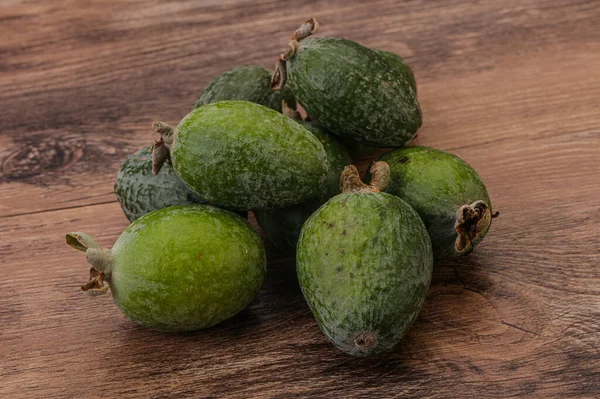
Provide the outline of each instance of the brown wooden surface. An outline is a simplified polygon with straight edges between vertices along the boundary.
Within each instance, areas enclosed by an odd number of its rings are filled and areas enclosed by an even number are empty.
[[[35,1],[1,0],[0,9],[0,398],[149,397],[241,397],[264,398],[311,397],[401,398],[538,397],[600,398],[600,2],[575,0],[437,1],[305,1],[238,0],[202,1]],[[64,244],[64,233],[78,229],[96,235],[104,246],[110,246],[127,223],[112,193],[113,178],[123,156],[153,141],[152,119],[175,123],[188,112],[200,90],[214,75],[239,64],[256,63],[271,67],[295,28],[310,15],[319,18],[322,35],[341,36],[401,54],[415,69],[425,121],[417,143],[452,151],[471,163],[485,179],[496,209],[502,211],[486,239],[469,258],[436,265],[432,285],[418,322],[393,354],[374,359],[352,359],[333,348],[319,330],[298,289],[292,260],[272,255],[265,287],[251,308],[220,326],[194,334],[171,336],[139,328],[120,314],[109,295],[94,298],[83,295],[78,288],[87,278],[87,267],[83,255]]]

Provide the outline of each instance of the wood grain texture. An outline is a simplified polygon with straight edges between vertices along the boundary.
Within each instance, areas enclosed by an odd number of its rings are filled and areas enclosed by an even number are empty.
[[[34,1],[0,0],[0,271],[0,398],[144,397],[153,398],[179,397],[280,398],[296,397],[393,398],[476,398],[600,398],[600,98],[600,2],[571,0],[525,0],[454,2],[415,0],[292,2],[268,0],[170,1]],[[236,65],[255,63],[271,67],[297,25],[311,15],[320,19],[322,35],[341,36],[401,54],[415,69],[425,122],[416,143],[451,151],[471,163],[485,180],[496,208],[502,212],[485,241],[468,258],[436,265],[432,286],[416,325],[394,353],[375,359],[352,359],[333,348],[319,330],[302,297],[296,281],[293,260],[271,253],[266,285],[252,307],[220,326],[198,333],[172,336],[142,329],[123,317],[109,296],[89,298],[78,291],[88,272],[83,255],[64,244],[64,233],[75,230],[88,231],[109,247],[127,223],[111,191],[115,174],[122,157],[152,142],[151,120],[159,119],[175,123],[190,110],[201,88],[214,76]],[[364,167],[370,158],[356,160]]]

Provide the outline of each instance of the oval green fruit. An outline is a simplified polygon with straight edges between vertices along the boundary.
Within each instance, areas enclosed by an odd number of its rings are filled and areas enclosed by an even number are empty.
[[[127,157],[121,165],[118,171],[114,187],[114,191],[124,213],[129,220],[133,221],[145,214],[155,210],[177,205],[193,204],[206,202],[183,183],[176,174],[171,165],[164,165],[156,177],[152,175],[152,147],[146,147]]]
[[[328,172],[324,183],[315,197],[304,203],[285,208],[254,212],[260,226],[272,242],[279,248],[287,252],[294,253],[302,226],[311,214],[330,198],[339,193],[339,177],[345,166],[351,164],[351,160],[346,150],[340,140],[328,133],[321,127],[311,122],[299,122],[318,138],[323,145],[327,154]]]
[[[229,70],[218,76],[211,81],[202,92],[195,103],[195,108],[211,103],[227,100],[242,100],[257,103],[271,108],[281,112],[282,108],[282,99],[291,107],[295,109],[296,103],[290,88],[284,88],[280,91],[273,91],[270,86],[271,72],[262,66],[254,65],[247,65]]]
[[[243,210],[254,210],[284,207],[304,202],[316,194],[325,180],[327,169],[327,159],[324,147],[315,136],[295,121],[267,107],[244,101],[223,101],[196,108],[183,119],[175,130],[159,122],[154,126],[163,137],[154,145],[155,170],[159,169],[166,159],[170,157],[175,170],[181,179],[199,195],[210,203],[228,208]]]
[[[382,50],[374,50],[379,54],[388,60],[391,67],[396,69],[399,74],[407,81],[413,90],[416,97],[417,93],[417,86],[414,74],[410,67],[400,56],[393,53]],[[378,147],[362,144],[353,140],[346,140],[345,144],[349,152],[354,156],[364,156],[379,151],[381,147]]]
[[[118,238],[112,249],[102,249],[93,238],[83,233],[71,233],[67,235],[67,243],[75,248],[86,252],[86,258],[92,266],[90,281],[81,288],[91,294],[102,294],[110,288],[115,302],[121,311],[130,319],[146,327],[169,332],[191,331],[210,327],[233,316],[243,309],[254,299],[262,285],[266,271],[266,257],[262,241],[246,220],[229,212],[207,205],[185,205],[161,209],[144,215],[131,224]]]
[[[413,72],[409,65],[405,62],[403,58],[398,55],[397,54],[382,50],[376,50],[378,54],[384,57],[389,63],[391,67],[395,68],[400,75],[405,79],[413,90],[416,97],[417,94],[417,86],[415,77]]]
[[[431,279],[433,264],[431,244],[426,229],[418,215],[406,202],[390,194],[379,192],[389,180],[389,167],[383,162],[374,164],[376,181],[370,186],[360,182],[356,168],[350,166],[345,169],[342,178],[342,193],[329,200],[308,219],[302,229],[297,250],[297,272],[303,294],[321,329],[338,348],[351,355],[362,356],[374,355],[391,350],[406,334],[418,315],[424,301]]]
[[[410,204],[420,215],[428,229],[431,239],[435,257],[440,260],[469,254],[488,232],[493,217],[492,206],[486,187],[477,172],[464,161],[455,155],[428,147],[415,146],[396,149],[381,155],[379,159],[388,163],[391,169],[391,183],[385,191],[398,196]]]
[[[406,80],[395,68],[391,67],[389,61],[375,51],[349,40],[325,37],[303,39],[314,31],[314,19],[304,24],[295,34],[290,46],[291,50],[280,58],[273,80],[273,87],[283,87],[287,82],[297,100],[313,119],[330,131],[345,138],[380,147],[397,147],[403,145],[415,136],[422,123],[422,114],[415,94]]]

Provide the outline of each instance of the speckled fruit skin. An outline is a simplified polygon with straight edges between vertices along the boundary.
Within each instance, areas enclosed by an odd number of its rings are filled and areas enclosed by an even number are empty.
[[[302,226],[308,217],[326,201],[340,192],[339,185],[339,177],[345,166],[351,164],[351,159],[340,140],[328,133],[322,128],[311,122],[299,122],[318,138],[323,145],[327,154],[328,172],[324,183],[315,197],[307,202],[286,208],[254,212],[259,225],[274,244],[283,251],[290,253],[294,253]]]
[[[145,214],[155,210],[171,206],[200,203],[206,202],[185,185],[177,176],[170,164],[165,164],[156,177],[152,175],[152,147],[146,147],[127,157],[121,165],[118,171],[114,187],[115,194],[120,203],[124,213],[129,220],[133,221]]]
[[[387,51],[381,50],[376,50],[378,54],[382,56],[387,59],[391,67],[396,68],[397,72],[408,82],[410,86],[413,90],[416,97],[417,93],[417,86],[415,77],[413,72],[409,65],[405,62],[403,58],[396,54]]]
[[[181,121],[176,130],[171,156],[174,168],[183,181],[199,195],[210,203],[232,209],[247,210],[269,209],[288,206],[304,202],[316,194],[325,180],[327,169],[327,159],[325,150],[318,139],[297,122],[267,107],[244,101],[223,101],[196,108]]]
[[[314,213],[306,222],[301,233],[297,250],[297,271],[302,292],[320,327],[336,347],[349,354],[357,356],[368,356],[391,350],[405,335],[416,318],[422,306],[431,279],[433,264],[431,245],[425,226],[415,211],[401,199],[386,193],[343,193],[331,199]],[[374,342],[369,349],[356,347],[360,339]]]
[[[414,91],[415,97],[417,94],[417,86],[415,77],[413,72],[409,65],[405,63],[401,57],[393,53],[382,50],[376,50],[376,52],[388,60],[391,67],[396,69],[398,73],[402,75]],[[352,140],[346,140],[346,146],[351,154],[360,156],[369,154],[378,151],[381,147],[370,146],[358,143]]]
[[[455,248],[457,233],[455,229],[456,214],[460,207],[480,200],[486,202],[491,214],[492,206],[486,187],[477,172],[464,161],[455,155],[428,147],[416,146],[396,149],[381,155],[379,159],[388,163],[391,169],[391,183],[385,191],[398,196],[408,202],[420,215],[428,229],[431,238],[435,259],[453,258],[461,255]],[[489,225],[473,242],[473,247],[483,239],[489,229]]]
[[[287,75],[287,83],[298,101],[313,119],[330,131],[343,137],[367,144],[383,147],[396,147],[401,146],[414,137],[422,122],[422,114],[414,92],[407,81],[401,76],[395,68],[391,68],[388,60],[375,51],[349,40],[325,37],[309,38],[302,40],[297,51],[286,63]]]
[[[146,327],[169,332],[190,331],[210,327],[235,315],[251,302],[261,288],[266,271],[266,260],[263,242],[246,220],[229,212],[207,205],[188,205],[167,208],[152,212],[136,220],[121,234],[112,249],[115,262],[108,281],[115,303],[128,318]]]
[[[270,86],[271,76],[271,72],[262,66],[254,65],[247,65],[229,70],[218,76],[211,81],[202,92],[195,103],[195,108],[211,103],[227,100],[242,100],[257,103],[271,108],[277,111],[281,112],[283,99],[290,107],[295,108],[296,102],[291,92],[288,88],[284,88],[280,91],[273,91]]]

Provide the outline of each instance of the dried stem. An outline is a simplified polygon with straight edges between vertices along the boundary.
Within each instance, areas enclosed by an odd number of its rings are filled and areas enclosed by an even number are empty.
[[[90,236],[84,233],[78,232],[66,234],[67,244],[74,248],[85,252],[88,263],[93,266],[90,271],[90,277],[88,282],[80,288],[85,292],[92,295],[97,295],[106,293],[109,288],[105,281],[109,279],[114,263],[114,258],[110,249],[102,249],[96,241]]]
[[[105,275],[104,273],[99,271],[92,267],[90,270],[90,277],[89,281],[85,284],[81,286],[81,290],[85,292],[86,294],[94,296],[103,294],[107,292],[109,288],[104,279]]]
[[[342,193],[351,193],[370,192],[375,193],[380,192],[388,186],[390,179],[390,169],[388,164],[383,161],[378,161],[373,164],[370,170],[372,175],[371,184],[367,184],[362,181],[357,168],[353,165],[349,165],[344,168],[340,180],[340,189]]]
[[[154,128],[157,133],[161,134],[161,135],[165,141],[169,142],[169,144],[172,144],[172,138],[174,134],[174,129],[169,125],[163,122],[159,121],[156,121],[152,123],[152,127]],[[171,138],[171,140],[167,139]]]
[[[278,59],[274,72],[271,79],[271,88],[274,90],[279,90],[284,87],[287,81],[287,72],[286,61],[293,57],[296,53],[302,40],[316,32],[319,26],[316,18],[311,18],[303,23],[294,33],[292,36],[292,40],[288,43],[289,48],[288,52],[281,54]]]
[[[283,88],[287,81],[287,75],[286,62],[283,58],[282,59],[283,55],[281,55],[278,60],[276,64],[275,69],[271,78],[271,88],[274,90],[279,90]]]
[[[471,204],[462,206],[457,212],[457,216],[455,224],[455,229],[458,235],[455,245],[456,250],[462,255],[468,255],[474,248],[473,242],[479,234],[485,231],[491,223],[492,218],[498,216],[497,211],[493,216],[488,206],[484,201],[476,201]]]
[[[114,263],[114,259],[112,253],[110,249],[98,248],[88,248],[86,252],[86,259],[90,265],[91,265],[97,270],[104,273],[106,275],[110,275]]]
[[[373,163],[370,169],[370,172],[372,176],[371,180],[370,185],[376,187],[382,192],[390,183],[391,170],[387,163],[382,161],[378,161]]]
[[[318,29],[319,25],[317,20],[314,17],[304,22],[304,23],[296,30],[292,36],[292,40],[300,41],[309,36],[315,33]]]
[[[74,248],[84,252],[89,248],[95,248],[99,249],[101,247],[94,238],[87,234],[82,232],[75,232],[66,234],[66,240],[67,244]]]
[[[156,176],[166,161],[170,161],[170,149],[174,139],[174,129],[169,125],[163,122],[155,121],[152,125],[156,132],[160,134],[160,138],[156,140],[152,148],[152,174]]]

